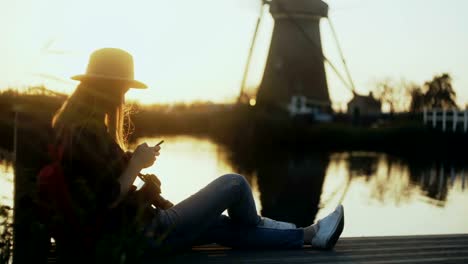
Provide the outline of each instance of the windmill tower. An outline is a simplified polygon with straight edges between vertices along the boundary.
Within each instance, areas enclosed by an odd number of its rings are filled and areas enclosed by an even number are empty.
[[[321,42],[319,23],[321,18],[328,17],[328,5],[320,0],[271,0],[270,5],[270,12],[274,18],[275,24],[266,66],[262,82],[259,88],[257,96],[257,105],[292,111],[300,111],[306,109],[323,112],[328,112],[331,104],[327,84],[324,66],[324,59]]]

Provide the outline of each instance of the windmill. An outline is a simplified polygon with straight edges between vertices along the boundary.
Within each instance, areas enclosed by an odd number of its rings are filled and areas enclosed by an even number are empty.
[[[333,25],[328,17],[328,5],[320,0],[273,0],[267,1],[263,0],[248,55],[241,86],[238,103],[248,101],[245,91],[245,85],[252,57],[252,53],[266,5],[270,8],[270,12],[275,22],[269,53],[262,81],[258,90],[256,100],[258,104],[266,107],[285,110],[292,114],[314,114],[331,112],[331,102],[329,96],[324,64],[327,63],[343,83],[352,93],[356,94],[354,85],[341,48],[338,41]],[[327,18],[340,55],[346,71],[346,78],[341,74],[330,60],[323,54],[320,34],[319,21],[323,18]]]

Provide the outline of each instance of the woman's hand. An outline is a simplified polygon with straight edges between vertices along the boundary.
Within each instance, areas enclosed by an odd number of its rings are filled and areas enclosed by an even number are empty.
[[[140,172],[142,168],[147,168],[154,164],[156,158],[159,154],[160,146],[149,147],[146,142],[138,146],[133,153],[129,163],[126,168],[120,176],[119,181],[121,189],[119,198],[113,203],[111,207],[115,207],[125,196],[129,191],[135,179]]]
[[[156,160],[156,157],[160,155],[159,154],[160,146],[149,147],[147,143],[143,143],[139,145],[138,145],[133,154],[132,158],[137,164],[143,168],[146,168],[152,166]]]

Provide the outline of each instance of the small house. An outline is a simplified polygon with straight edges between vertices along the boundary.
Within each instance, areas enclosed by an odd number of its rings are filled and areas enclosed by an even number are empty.
[[[348,114],[352,115],[356,117],[361,116],[378,116],[381,114],[381,110],[382,104],[380,100],[374,97],[371,91],[368,96],[360,95],[354,92],[354,97],[348,102],[347,109]]]

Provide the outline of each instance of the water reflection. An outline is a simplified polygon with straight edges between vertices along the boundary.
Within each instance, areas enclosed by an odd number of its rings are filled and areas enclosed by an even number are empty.
[[[313,222],[315,216],[319,208],[320,195],[324,180],[328,162],[328,156],[323,154],[299,154],[293,155],[281,153],[276,153],[271,157],[258,157],[257,170],[261,204],[263,209],[261,213],[264,215],[275,219],[293,222],[300,226],[305,226]]]
[[[468,215],[463,205],[468,201],[468,195],[464,187],[464,167],[460,164],[447,164],[447,162],[433,162],[426,164],[416,161],[404,160],[380,153],[358,152],[350,153],[336,153],[331,155],[321,198],[321,209],[318,214],[318,218],[322,217],[334,207],[337,203],[341,202],[345,205],[347,222],[344,232],[344,236],[379,235],[400,235],[454,233],[468,233]]]
[[[406,160],[381,153],[363,152],[329,153],[288,153],[279,151],[275,153],[265,153],[252,151],[241,153],[235,153],[206,139],[183,136],[181,137],[165,137],[160,156],[156,164],[144,172],[157,174],[163,183],[163,195],[174,202],[180,202],[219,176],[231,172],[240,172],[245,175],[252,187],[258,212],[269,217],[293,222],[300,226],[305,226],[326,215],[339,203],[344,203],[346,212],[346,223],[343,236],[404,235],[454,233],[468,233],[468,212],[465,205],[468,201],[468,196],[465,170],[468,174],[468,164],[433,161]],[[1,203],[11,205],[13,186],[13,168],[3,160],[0,164],[0,193]],[[146,142],[155,145],[161,138],[140,138],[137,143]]]
[[[399,159],[382,153],[362,152],[352,152],[350,153],[344,153],[332,154],[329,166],[331,174],[336,174],[337,170],[341,170],[351,179],[363,178],[372,191],[372,198],[383,203],[393,202],[396,204],[409,201],[413,195],[418,194],[426,196],[428,202],[443,206],[447,198],[449,190],[453,189],[458,181],[460,185],[462,192],[465,188],[465,167],[461,165],[455,165],[447,166],[443,163],[429,163],[424,166]]]
[[[13,206],[13,168],[12,163],[6,160],[1,160],[0,158],[0,204],[3,205]]]
[[[246,176],[253,188],[258,211],[265,216],[293,222],[300,226],[305,226],[326,215],[340,202],[346,206],[346,225],[343,236],[402,235],[468,232],[468,215],[464,209],[464,203],[468,201],[468,194],[465,190],[464,164],[449,164],[445,162],[432,162],[402,159],[380,153],[364,152],[330,153],[288,153],[284,152],[266,153],[251,151],[239,153],[234,153],[207,140],[185,138],[169,138],[157,165],[148,170],[158,173],[167,186],[166,191],[167,197],[177,202],[192,194],[218,176],[228,172],[240,172]],[[156,143],[158,139],[141,139],[152,143]]]

